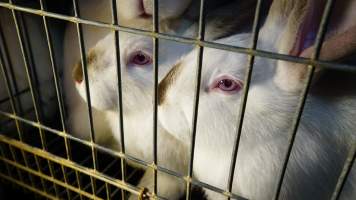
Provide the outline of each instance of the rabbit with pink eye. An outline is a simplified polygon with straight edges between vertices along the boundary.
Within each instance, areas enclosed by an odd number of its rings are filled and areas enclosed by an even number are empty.
[[[66,122],[68,126],[68,132],[79,138],[89,140],[90,138],[90,129],[88,116],[87,105],[82,99],[75,88],[75,82],[72,77],[73,66],[80,60],[80,53],[77,34],[77,30],[75,24],[68,24],[65,32],[64,51],[64,76],[63,80],[65,101],[68,115]],[[120,25],[129,26],[133,25],[137,28],[146,29],[151,28],[152,20],[147,11],[151,1],[135,0],[119,0],[117,3],[118,16]],[[85,1],[78,1],[81,18],[111,23],[112,19],[110,5],[110,1],[85,0]],[[96,142],[103,145],[106,145],[112,148],[116,148],[117,144],[112,138],[112,134],[104,115],[100,110],[92,108],[93,119],[93,123]],[[90,49],[100,40],[110,33],[110,30],[96,27],[83,25],[84,38],[84,46],[86,50]],[[190,0],[179,1],[179,3],[162,3],[165,2],[176,2],[171,0],[164,0],[160,3],[166,7],[161,7],[161,11],[168,10],[172,11],[164,15],[168,18],[173,18],[178,17],[181,13],[189,4]],[[174,4],[176,11],[171,10]]]
[[[153,78],[152,53],[153,49],[152,39],[148,37],[135,35],[126,33],[120,33],[120,60],[122,76],[122,86],[123,122],[125,138],[125,145],[126,153],[139,159],[149,162],[153,162],[153,106],[152,102],[153,88]],[[88,73],[91,96],[91,102],[93,107],[103,112],[116,141],[120,144],[119,109],[117,69],[113,34],[109,34],[92,48],[89,52],[87,60],[88,64]],[[158,123],[157,149],[158,147],[158,165],[182,174],[186,174],[186,147],[178,140],[168,133]],[[173,177],[162,173],[158,173],[158,195],[162,196],[169,199],[178,199],[184,192],[185,186],[184,182]],[[73,76],[76,81],[76,88],[83,99],[86,100],[85,87],[81,65],[79,62],[75,67],[73,72]],[[147,170],[144,176],[141,180],[138,186],[153,189],[153,175],[151,170]],[[168,53],[174,49],[160,45],[160,51]],[[162,77],[167,70],[164,67],[160,68],[159,77]],[[168,59],[163,59],[159,62],[163,62]],[[131,196],[130,199],[135,199],[135,196]],[[178,53],[176,49],[174,53]],[[180,45],[175,44],[176,47]]]
[[[308,96],[286,171],[279,199],[291,200],[296,199],[329,199],[332,195],[348,154],[353,151],[356,144],[356,125],[354,121],[356,117],[356,83],[355,74],[320,70],[316,73],[324,72],[313,83],[312,88]],[[237,158],[232,192],[248,199],[264,200],[273,198],[287,148],[289,135],[300,97],[299,90],[304,81],[300,75],[306,73],[307,68],[297,69],[290,66],[295,64],[256,57],[253,69]],[[236,136],[238,113],[244,88],[249,56],[215,49],[205,48],[203,56],[203,63],[196,137],[193,175],[196,179],[222,189],[226,190],[234,142]],[[193,106],[196,81],[196,61],[197,51],[194,50],[176,63],[159,85],[159,118],[162,125],[167,131],[188,146],[191,140]],[[259,48],[287,53],[294,49],[299,51],[303,55],[308,55],[310,44],[298,36],[307,34],[308,29],[304,25],[311,18],[309,12],[315,12],[315,6],[322,6],[321,2],[301,1],[287,1],[273,1],[266,23],[261,30]],[[328,33],[322,46],[326,46],[329,42],[350,40],[348,31],[354,29],[349,24],[348,29],[342,30],[335,28]],[[356,173],[353,168],[340,199],[356,199]],[[217,42],[245,47],[249,47],[250,35],[239,34],[216,41]],[[349,48],[344,54],[325,48],[326,59],[336,59],[352,52],[354,48]],[[222,195],[206,189],[207,198],[212,200],[227,199]],[[283,43],[288,41],[290,49]]]
[[[80,60],[79,47],[76,27],[75,24],[68,24],[65,35],[64,50],[64,76],[63,80],[65,101],[68,115],[66,123],[68,126],[68,132],[79,138],[89,140],[90,138],[90,129],[88,117],[87,105],[82,99],[76,90],[75,85],[76,84],[72,77],[73,66]],[[256,0],[242,3],[232,0],[217,1],[207,0],[209,14],[206,20],[212,22],[207,24],[207,39],[212,39],[224,36],[231,33],[234,30],[244,31],[249,29],[247,22],[252,18],[252,14],[236,15],[233,11],[243,9],[253,13]],[[162,31],[174,34],[183,34],[189,37],[195,37],[197,24],[189,18],[195,19],[196,16],[187,17],[183,10],[196,11],[195,7],[199,6],[199,1],[185,0],[180,1],[170,0],[159,0],[159,6],[160,26]],[[117,3],[118,16],[120,25],[132,27],[140,29],[152,29],[152,0],[119,0]],[[81,17],[87,19],[109,23],[111,23],[110,1],[104,1],[86,0],[78,2]],[[92,109],[93,119],[93,124],[96,142],[100,144],[108,146],[112,148],[116,148],[117,144],[112,138],[111,131],[103,112],[94,108]],[[98,42],[111,32],[110,30],[96,27],[83,25],[84,38],[84,46],[87,52]],[[142,83],[150,77],[149,70],[134,71],[131,73],[142,73],[146,76],[140,75],[144,79],[136,80]],[[179,49],[177,54],[173,47],[165,49],[172,53],[166,53],[176,58],[183,53]],[[166,60],[175,60],[170,56],[166,56]],[[214,8],[219,5],[219,9]],[[160,71],[164,72],[164,68]]]

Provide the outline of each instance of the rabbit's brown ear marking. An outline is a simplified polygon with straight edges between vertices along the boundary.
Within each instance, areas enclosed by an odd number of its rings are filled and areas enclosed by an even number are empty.
[[[97,55],[97,51],[93,50],[90,50],[88,54],[86,59],[87,65],[87,66],[91,66],[91,64],[92,64],[96,61],[98,56]]]
[[[83,77],[82,64],[80,60],[74,67],[73,70],[72,75],[74,79],[77,83],[81,83],[83,81]],[[96,61],[98,57],[98,52],[95,50],[90,50],[87,56],[86,61],[87,67],[94,66],[93,63],[96,62]]]
[[[72,73],[72,76],[74,80],[78,83],[81,83],[83,80],[83,78],[82,65],[80,61],[74,66]]]
[[[159,84],[158,89],[158,104],[161,105],[164,103],[166,96],[167,91],[170,86],[174,81],[180,72],[181,67],[181,63],[179,60],[179,62],[174,65],[174,66],[165,77]]]

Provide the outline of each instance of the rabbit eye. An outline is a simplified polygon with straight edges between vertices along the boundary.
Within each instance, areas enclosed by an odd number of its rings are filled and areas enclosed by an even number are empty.
[[[147,65],[152,63],[152,58],[148,55],[145,53],[141,51],[136,51],[138,52],[133,53],[130,60],[130,63],[132,63],[136,65]]]
[[[242,83],[239,81],[233,78],[227,77],[226,76],[220,78],[216,81],[211,89],[215,90],[219,92],[228,93],[228,94],[235,93],[241,90],[242,88]]]

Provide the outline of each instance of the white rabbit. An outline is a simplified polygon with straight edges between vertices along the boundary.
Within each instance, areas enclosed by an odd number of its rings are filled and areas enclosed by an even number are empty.
[[[153,49],[152,39],[148,37],[134,35],[126,33],[120,33],[120,52],[121,58],[122,80],[123,110],[124,118],[125,149],[127,154],[149,162],[153,162],[153,107],[152,103],[153,85],[153,80],[152,53]],[[110,34],[99,42],[89,51],[88,58],[88,72],[91,95],[91,102],[93,107],[104,112],[116,141],[121,142],[119,125],[118,100],[118,93],[117,70],[113,34]],[[158,124],[158,138],[157,142],[158,150],[158,164],[171,170],[184,174],[186,169],[185,147],[176,139],[168,133]],[[158,186],[158,194],[170,199],[178,199],[184,192],[184,183],[171,176],[159,173]],[[77,64],[73,72],[74,77],[77,82],[76,86],[83,99],[86,99],[85,87],[82,75],[81,65]],[[153,188],[152,175],[148,169],[138,186],[144,187]],[[178,54],[179,49],[183,50],[190,47],[170,48],[172,44],[167,46],[160,46],[160,51],[174,55]],[[160,77],[163,77],[168,68],[160,67]],[[166,56],[160,62],[164,63],[170,59]],[[180,47],[176,43],[174,47]],[[166,44],[171,44],[167,40]]]
[[[356,102],[355,79],[353,74],[339,74],[335,72],[325,72],[324,76],[314,83],[303,113],[281,191],[280,199],[329,199],[333,191],[348,153],[356,143],[356,126],[354,122],[356,115]],[[299,74],[283,63],[256,57],[245,113],[234,179],[233,192],[249,199],[272,199],[277,185],[277,181],[285,153],[293,119],[299,98],[298,89],[303,81],[291,81],[284,84],[291,84],[287,87],[283,87],[283,82],[290,77],[282,76],[275,71],[285,70],[292,79]],[[196,138],[196,143],[194,163],[194,175],[197,179],[222,189],[226,189],[232,152],[237,125],[238,114],[247,67],[248,56],[214,49],[205,48],[203,59],[203,64]],[[159,118],[163,127],[187,145],[190,145],[194,92],[195,94],[196,60],[197,52],[193,51],[174,65],[174,67],[159,84]],[[284,30],[290,34],[305,34],[306,29],[301,29],[299,21],[288,22],[293,14],[304,7],[294,6],[304,1],[289,1],[283,12],[275,12],[276,6],[275,0],[266,23],[261,32],[261,48],[272,50],[285,51],[279,41],[288,42],[303,46],[304,40],[293,39],[289,41],[284,36],[280,37],[280,32]],[[241,34],[217,41],[223,43],[247,47],[250,40],[249,35]],[[354,171],[348,179],[348,190],[343,193],[342,199],[354,199],[356,195],[356,177]],[[208,199],[227,199],[222,195],[206,190]],[[335,34],[336,39],[342,40],[342,34]],[[307,17],[299,20],[310,20]],[[276,18],[271,19],[274,13]],[[325,49],[330,53],[330,49]]]
[[[81,138],[89,140],[90,134],[87,105],[80,97],[75,89],[75,83],[71,75],[73,66],[77,63],[80,58],[75,26],[71,23],[67,28],[65,37],[64,54],[64,79],[65,97],[68,115],[67,123],[69,126],[69,132]],[[224,2],[232,2],[229,4],[225,5],[214,11],[209,12],[208,18],[206,39],[212,39],[229,34],[234,28],[236,31],[249,30],[248,26],[240,21],[248,22],[251,17],[249,14],[239,15],[234,14],[231,10],[238,10],[243,8],[251,14],[254,7],[254,0],[249,3],[238,4],[237,1],[226,0],[220,3],[212,1],[207,2],[211,7],[222,4]],[[150,17],[146,16],[151,14],[150,5],[152,5],[151,1],[143,1],[143,8],[140,1],[136,1],[118,0],[118,12],[121,25],[134,26],[137,28],[146,28],[150,26],[152,21]],[[166,24],[175,24],[174,28],[179,28],[179,32],[171,30],[170,33],[179,34],[183,31],[186,37],[192,37],[196,35],[196,24],[194,24],[194,20],[186,23],[186,20],[181,21],[178,26],[175,20],[192,1],[187,0],[176,2],[178,1],[161,0],[159,3],[160,20]],[[110,8],[110,4],[106,1],[101,1],[98,5],[97,1],[85,1],[85,4],[79,2],[80,8],[80,13],[83,18],[110,23],[111,19]],[[94,128],[96,142],[102,144],[109,143],[109,146],[115,147],[115,143],[112,145],[110,130],[106,119],[101,111],[94,108],[92,110],[93,114]],[[105,37],[109,32],[109,30],[97,28],[90,26],[83,26],[84,32],[84,42],[86,50],[91,49],[97,41]],[[173,62],[186,51],[190,48],[181,44],[178,49],[178,44],[171,42],[164,46],[165,51],[160,51],[165,53],[164,57],[160,56],[160,65],[167,61]],[[139,76],[143,80],[137,80],[141,82],[144,80],[151,79],[151,69],[145,73]],[[160,73],[164,74],[169,69],[160,67]],[[113,40],[106,39],[108,45],[112,44]],[[146,72],[142,70],[138,72],[134,71],[133,73],[137,73]],[[172,18],[172,22],[166,22]],[[147,17],[142,18],[142,14]],[[188,26],[189,30],[185,31]],[[151,40],[147,37],[146,40]],[[132,104],[136,107],[138,105]]]
[[[75,88],[75,83],[72,77],[72,70],[74,65],[80,60],[79,47],[76,28],[74,24],[68,24],[65,35],[64,48],[64,88],[65,100],[68,114],[67,121],[69,132],[80,138],[88,140],[90,137],[90,131],[87,105],[81,98]],[[117,5],[120,25],[129,26],[133,26],[136,28],[142,28],[146,29],[150,27],[152,20],[150,16],[145,16],[150,14],[150,7],[152,1],[132,0],[118,0]],[[87,0],[78,2],[81,17],[87,19],[110,23],[111,23],[111,16],[110,1],[104,1]],[[93,108],[93,123],[96,142],[102,144],[107,144],[111,147],[115,147],[116,143],[112,144],[113,141],[110,129],[106,120],[102,112]],[[111,30],[83,25],[84,39],[84,45],[86,50],[92,48],[97,42],[105,37]],[[178,17],[181,13],[189,4],[190,0],[179,1],[179,3],[171,0],[158,1],[161,3],[160,10],[163,12],[167,12],[164,16],[168,18]]]
[[[32,58],[27,57],[29,61],[28,66],[33,79],[33,90],[38,92],[38,96],[37,100],[39,113],[42,109],[40,121],[46,125],[46,120],[53,116],[57,107],[57,102],[50,59],[46,37],[42,19],[28,14],[23,14],[23,22],[27,29],[29,45],[24,42],[26,52],[30,48],[32,52]],[[21,117],[31,120],[36,121],[34,109],[34,104],[31,98],[28,79],[26,73],[24,61],[11,10],[0,8],[0,17],[1,31],[4,37],[0,39],[1,44],[1,48],[0,48],[3,67],[6,69],[9,80],[10,87],[13,93],[17,110],[17,114]],[[9,96],[3,75],[1,71],[0,82],[0,109],[6,112],[13,113],[9,103]],[[57,39],[54,35],[52,43],[56,49],[59,45]],[[18,23],[21,24],[21,18],[18,16]],[[8,53],[6,56],[5,49],[7,49]],[[4,123],[1,128],[5,128]],[[3,119],[1,115],[0,122]],[[16,90],[18,94],[15,94]],[[61,69],[59,69],[60,74]]]
[[[122,75],[123,112],[124,116],[125,142],[128,154],[147,161],[152,161],[153,111],[152,98],[153,92],[153,74],[152,59],[153,43],[150,37],[141,36],[120,32],[120,48]],[[113,34],[109,34],[92,48],[87,55],[88,71],[92,105],[95,109],[106,112],[106,119],[111,123],[111,128],[117,141],[121,142],[119,127],[117,75],[116,63]],[[159,132],[158,141],[159,157],[162,165],[180,173],[185,174],[187,170],[185,154],[186,148],[158,125]],[[159,53],[159,79],[161,79],[168,71],[173,63],[182,55],[192,49],[191,45],[180,44],[173,41],[160,40]],[[175,180],[162,174],[161,179],[169,178],[161,183],[159,194],[170,199],[176,199],[181,195],[184,190],[184,185],[181,181],[178,186]],[[206,38],[220,37],[230,32],[231,28],[217,30],[220,25],[215,18],[209,18],[207,22],[207,27],[216,31],[206,34]],[[73,74],[79,94],[86,100],[85,85],[83,81],[83,74],[80,62],[75,67]],[[151,188],[153,187],[146,182],[152,181],[152,177],[148,172],[138,186],[147,186]],[[193,36],[196,29],[192,28],[185,31],[184,35]],[[225,24],[238,23],[238,16],[236,20],[232,20]],[[232,19],[233,12],[230,12],[230,19]],[[246,27],[242,26],[240,30]],[[166,145],[170,143],[175,145]],[[176,184],[175,187],[171,185]]]

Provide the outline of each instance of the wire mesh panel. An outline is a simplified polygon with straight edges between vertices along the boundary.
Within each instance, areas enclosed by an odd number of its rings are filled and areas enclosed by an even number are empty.
[[[106,21],[88,18],[87,13],[81,6],[86,2],[77,0],[68,1],[64,9],[60,8],[61,2],[55,3],[42,0],[31,2],[11,1],[0,1],[0,88],[6,95],[0,94],[0,179],[4,182],[10,182],[26,190],[36,194],[36,198],[55,199],[128,199],[133,196],[139,199],[168,199],[160,194],[159,187],[162,174],[184,184],[186,199],[206,199],[199,189],[212,191],[227,199],[250,199],[242,191],[235,192],[233,186],[236,181],[236,171],[240,165],[238,160],[244,130],[246,110],[249,102],[254,66],[262,59],[277,60],[307,65],[307,72],[304,76],[305,80],[293,112],[293,119],[288,130],[288,138],[280,164],[274,192],[273,199],[281,199],[288,166],[292,159],[292,151],[302,119],[315,74],[321,69],[335,70],[354,74],[356,70],[354,63],[331,62],[322,60],[323,45],[335,2],[331,0],[326,1],[316,33],[313,51],[310,58],[283,54],[264,50],[259,45],[261,27],[266,20],[266,15],[271,1],[257,0],[251,15],[253,20],[249,43],[246,47],[224,44],[218,41],[211,41],[209,24],[210,16],[207,11],[211,7],[208,0],[196,1],[199,9],[194,12],[198,19],[196,35],[185,36],[173,35],[164,32],[162,26],[160,1],[153,0],[150,28],[142,29],[120,25],[120,6],[125,6],[122,1],[112,0],[98,10],[106,8],[111,18]],[[233,111],[237,113],[237,121],[231,121],[236,127],[229,157],[229,168],[226,179],[226,187],[220,187],[198,179],[195,175],[197,134],[200,124],[199,118],[202,84],[206,81],[203,76],[205,54],[210,48],[246,56],[248,61],[242,87],[239,107]],[[196,47],[196,69],[191,119],[186,173],[175,171],[161,165],[159,160],[160,138],[159,106],[161,97],[160,74],[160,49],[166,41],[179,43]],[[129,92],[125,85],[126,76],[121,57],[123,53],[121,36],[127,34],[149,38],[152,43],[152,93],[151,112],[146,120],[152,122],[150,142],[152,148],[147,148],[143,154],[150,152],[151,157],[148,161],[129,154],[130,146],[127,146],[127,124],[125,120],[125,92]],[[92,94],[91,65],[99,60],[92,50],[95,46],[88,41],[92,36],[89,31],[105,35],[112,34],[113,62],[118,90],[113,90],[118,99],[115,115],[120,140],[118,144],[110,138],[117,147],[114,149],[101,144],[101,139],[96,132],[98,126],[97,109],[92,106],[97,100],[96,94]],[[65,73],[61,68],[64,63],[60,48],[64,30],[58,31],[63,25],[72,26],[74,48],[63,51],[77,51],[79,60],[76,65],[76,70],[80,72],[79,83],[83,83],[85,115],[80,116],[85,118],[88,134],[88,138],[79,138],[71,134],[68,125],[68,108],[65,97],[68,92],[61,82]],[[356,147],[355,137],[351,133],[350,148],[346,150],[345,161],[330,198],[339,199],[354,167]],[[147,172],[152,171],[153,188],[138,185]],[[38,41],[33,35],[40,36]]]

